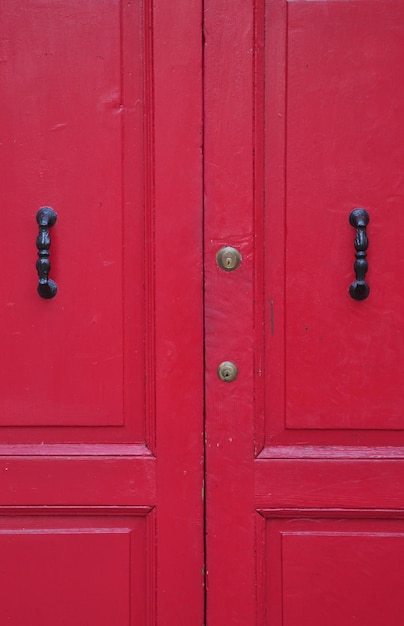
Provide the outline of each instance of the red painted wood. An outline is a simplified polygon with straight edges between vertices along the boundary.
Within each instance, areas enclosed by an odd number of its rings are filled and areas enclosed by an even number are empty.
[[[0,517],[0,543],[2,554],[2,566],[0,574],[3,620],[12,624],[23,624],[29,619],[35,624],[50,624],[53,620],[64,626],[74,623],[84,626],[91,621],[101,625],[143,623],[147,604],[146,568],[147,564],[144,546],[146,538],[146,527],[145,518],[116,517],[108,519],[96,517],[82,517],[72,526],[72,517],[50,517],[42,515],[41,517],[20,517],[9,520]],[[133,576],[128,578],[128,571],[133,571]]]
[[[77,452],[75,456],[20,455],[16,456],[0,457],[0,484],[2,505],[38,505],[45,504],[49,506],[98,506],[103,505],[114,506],[141,505],[149,507],[156,503],[156,459],[150,455],[137,457],[116,454],[107,456],[95,455],[88,457]]]
[[[404,352],[403,320],[404,292],[395,286],[394,276],[401,263],[404,240],[402,218],[402,186],[400,181],[404,156],[404,98],[404,76],[396,70],[404,64],[403,33],[404,10],[400,2],[362,2],[355,2],[290,3],[288,11],[288,39],[286,60],[288,75],[286,162],[286,282],[285,286],[286,388],[285,422],[287,428],[403,429],[403,406],[404,368],[397,366],[397,360]],[[356,302],[346,294],[353,277],[354,230],[348,223],[348,215],[356,206],[365,207],[370,215],[367,279],[372,293],[366,301]],[[309,235],[313,244],[302,260],[301,245]]]
[[[394,622],[403,605],[401,589],[403,537],[403,522],[387,520],[331,520],[318,519],[310,520],[266,521],[264,534],[265,550],[268,566],[268,573],[264,591],[267,610],[262,616],[262,623],[283,623],[288,626],[296,626],[300,624],[363,624],[380,624],[386,619]]]
[[[204,623],[203,552],[203,489],[202,192],[201,133],[202,41],[200,0],[184,3],[71,0],[6,0],[0,7],[0,77],[3,88],[0,110],[0,162],[3,174],[0,195],[3,217],[0,255],[3,271],[0,388],[0,548],[3,556],[0,577],[0,602],[4,621],[13,626],[67,624],[190,626]],[[41,300],[36,292],[36,210],[50,204],[59,214],[51,233],[51,276],[60,287],[54,300]]]
[[[401,560],[404,555],[404,537],[402,523],[396,533],[390,533],[389,524],[379,526],[380,532],[365,532],[365,526],[362,524],[349,532],[347,528],[324,532],[323,527],[313,532],[294,533],[286,531],[282,536],[284,626],[300,623],[323,624],[326,619],[330,625],[366,623],[379,623],[385,620],[394,621],[404,607],[404,601],[401,591]],[[360,528],[360,535],[356,534]]]
[[[1,191],[2,205],[8,207],[4,217],[2,255],[13,262],[13,280],[6,280],[3,302],[2,352],[15,355],[3,368],[0,385],[0,406],[3,430],[2,441],[18,442],[70,441],[142,441],[145,435],[144,412],[143,344],[144,308],[140,293],[131,286],[142,284],[145,260],[143,239],[144,193],[140,166],[144,157],[143,134],[144,106],[135,107],[130,103],[145,100],[141,66],[143,62],[142,11],[121,3],[84,3],[67,1],[59,3],[3,3],[1,16],[4,41],[2,82],[5,86],[0,111],[4,132],[0,157],[4,179]],[[34,217],[40,206],[50,204],[58,212],[58,223],[52,228],[51,275],[59,285],[58,295],[51,301],[44,301],[36,294],[35,244],[38,228]],[[65,55],[73,45],[75,52]]]
[[[144,324],[141,300],[131,284],[141,285],[143,268],[143,212],[137,209],[143,205],[142,178],[128,175],[139,167],[142,157],[141,140],[142,107],[133,107],[131,102],[143,99],[143,86],[138,66],[142,59],[141,12],[121,3],[82,3],[71,0],[57,3],[5,3],[2,8],[2,31],[6,48],[2,70],[3,96],[0,111],[4,131],[0,163],[4,176],[1,204],[8,207],[3,224],[4,240],[2,255],[12,261],[12,279],[5,282],[2,319],[7,330],[2,339],[2,352],[14,355],[0,377],[0,405],[3,426],[17,427],[19,431],[8,431],[8,437],[20,440],[21,427],[33,426],[41,441],[51,438],[52,429],[37,431],[38,426],[79,427],[78,436],[82,441],[82,427],[112,426],[121,441],[124,423],[131,440],[141,440],[145,430],[136,410],[143,395],[142,364],[142,335],[133,331]],[[35,241],[38,229],[34,215],[42,205],[50,205],[58,212],[58,220],[51,233],[51,275],[60,287],[53,301],[44,301],[36,294]],[[94,430],[89,430],[90,440],[94,440]]]
[[[372,626],[395,621],[402,610],[401,559],[404,511],[403,498],[403,293],[397,282],[404,241],[401,224],[403,149],[402,123],[404,102],[400,70],[403,60],[404,11],[402,2],[273,0],[230,3],[206,0],[205,81],[206,315],[207,617],[209,625],[306,626],[327,623]],[[369,210],[369,300],[354,303],[347,293],[353,279],[354,231],[347,220],[356,206]],[[222,244],[238,247],[244,259],[234,273],[220,271],[214,259]],[[215,370],[222,360],[234,360],[240,373],[233,383],[220,383]],[[398,224],[392,233],[391,218]]]
[[[203,341],[202,206],[203,202],[201,145],[202,139],[202,9],[200,0],[169,2],[163,1],[154,6],[154,36],[155,168],[154,205],[156,209],[155,234],[156,263],[155,286],[155,346],[156,350],[155,373],[156,389],[157,511],[158,544],[157,549],[157,626],[179,626],[200,625],[204,624],[203,441]]]
[[[0,575],[0,599],[7,624],[72,624],[253,626],[393,623],[402,611],[403,462],[402,395],[402,292],[397,287],[401,248],[402,97],[400,81],[404,11],[400,1],[204,0],[204,94],[202,88],[202,2],[139,2],[25,1],[1,5],[0,72],[5,94],[0,103],[3,229],[0,254],[5,274],[0,391],[0,549],[3,557]],[[41,301],[35,291],[35,211],[51,203],[60,215],[52,234],[52,275],[60,289],[54,301]],[[346,290],[353,279],[353,231],[347,215],[357,205],[371,212],[369,262],[370,299],[362,303],[351,302]],[[243,260],[234,274],[220,270],[215,255],[224,244],[238,247]],[[202,251],[205,260],[206,430],[203,457],[203,398]],[[234,360],[240,373],[232,384],[220,382],[216,369],[222,360]],[[205,236],[202,240],[202,140],[204,144]],[[206,533],[206,616],[204,612],[204,529]],[[203,497],[206,503],[206,525],[203,529]]]
[[[351,508],[371,510],[372,508],[395,509],[403,507],[403,497],[404,463],[394,458],[378,460],[374,459],[343,458],[335,459],[331,453],[329,459],[318,459],[313,456],[305,459],[276,459],[257,460],[255,465],[256,473],[256,490],[255,494],[257,508],[274,507],[322,509],[327,507],[336,508]]]
[[[268,329],[267,344],[266,425],[267,444],[365,445],[370,446],[403,445],[402,414],[402,368],[396,365],[403,352],[401,322],[402,292],[393,286],[393,258],[400,259],[403,240],[400,227],[391,241],[390,218],[392,213],[400,215],[399,171],[403,160],[401,126],[403,100],[391,73],[402,63],[401,31],[403,19],[401,3],[389,0],[382,4],[370,2],[287,2],[274,0],[267,5],[265,21],[267,35],[266,50],[271,40],[274,54],[265,51],[266,66],[265,149],[266,158],[265,185],[266,205],[278,209],[265,211],[267,255],[265,265],[267,287],[265,320]],[[358,304],[349,297],[347,290],[353,278],[354,231],[347,220],[355,204],[366,205],[371,216],[368,278],[373,288],[368,300]],[[305,242],[312,237],[311,253],[298,254]],[[323,277],[329,288],[322,290]],[[311,392],[311,380],[317,392]],[[392,158],[383,157],[388,150]]]
[[[254,624],[256,610],[255,587],[254,529],[253,420],[252,412],[254,359],[253,278],[254,261],[253,208],[253,111],[254,25],[253,2],[243,0],[239,2],[205,2],[205,263],[206,396],[207,600],[207,618],[209,626]],[[224,272],[216,264],[216,254],[225,244],[239,248],[242,258],[239,269],[233,273]],[[224,360],[234,361],[240,371],[234,383],[223,383],[217,376],[217,366]]]

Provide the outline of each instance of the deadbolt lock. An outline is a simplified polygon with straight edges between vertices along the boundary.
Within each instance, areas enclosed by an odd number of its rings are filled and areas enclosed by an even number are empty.
[[[238,267],[242,259],[240,252],[235,248],[230,246],[226,246],[219,250],[216,256],[216,260],[219,267],[223,270],[228,272],[233,271]]]
[[[225,361],[220,364],[217,371],[219,378],[224,382],[231,382],[235,380],[238,374],[238,368],[234,363],[229,361]]]

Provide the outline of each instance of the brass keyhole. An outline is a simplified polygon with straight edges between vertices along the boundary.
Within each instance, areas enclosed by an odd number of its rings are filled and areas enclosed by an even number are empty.
[[[225,361],[220,364],[217,371],[219,378],[224,382],[231,382],[235,380],[238,374],[238,368],[234,363],[229,361]]]
[[[233,271],[238,267],[242,259],[240,252],[236,249],[230,246],[226,246],[219,250],[216,256],[216,260],[219,267],[223,270],[228,272]]]

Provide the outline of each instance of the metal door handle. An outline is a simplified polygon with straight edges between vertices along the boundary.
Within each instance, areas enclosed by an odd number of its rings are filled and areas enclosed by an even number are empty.
[[[49,250],[51,242],[49,229],[56,223],[57,218],[57,214],[51,207],[43,207],[37,211],[36,220],[39,226],[39,232],[36,240],[36,244],[38,251],[38,259],[36,262],[36,267],[39,279],[37,290],[39,295],[43,298],[48,299],[53,298],[57,292],[57,284],[52,280],[48,278],[49,272],[51,268],[50,261],[50,254]]]
[[[356,280],[350,285],[349,292],[352,298],[359,301],[367,298],[371,289],[365,280],[365,276],[368,269],[368,263],[366,259],[367,255],[366,252],[369,243],[366,231],[366,227],[369,222],[369,213],[364,209],[353,209],[349,217],[350,224],[356,229],[356,234],[354,242],[356,259],[354,265],[354,269],[356,276]]]

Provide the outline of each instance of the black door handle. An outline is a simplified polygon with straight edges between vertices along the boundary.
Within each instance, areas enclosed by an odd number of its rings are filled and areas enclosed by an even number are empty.
[[[57,215],[55,211],[49,207],[43,207],[37,211],[36,219],[40,229],[36,240],[36,244],[38,251],[38,259],[36,262],[36,267],[39,279],[37,290],[39,295],[43,298],[48,299],[53,298],[57,292],[57,284],[48,277],[51,267],[49,258],[50,254],[49,250],[51,242],[49,229],[56,223]]]
[[[354,269],[356,276],[356,280],[350,285],[349,292],[352,298],[359,301],[367,298],[370,291],[369,285],[365,282],[365,276],[368,269],[368,263],[366,259],[367,255],[366,251],[368,247],[369,243],[367,235],[366,228],[370,218],[368,212],[364,209],[359,208],[353,210],[349,217],[350,224],[356,229],[356,234],[354,242],[356,259],[354,265]]]

